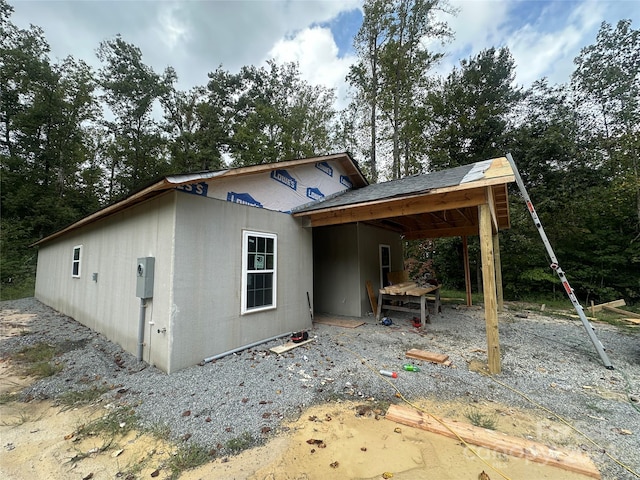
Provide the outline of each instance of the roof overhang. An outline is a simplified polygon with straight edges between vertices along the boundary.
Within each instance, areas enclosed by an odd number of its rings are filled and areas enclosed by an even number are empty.
[[[506,158],[497,158],[483,163],[488,166],[480,173],[476,175],[472,180],[413,193],[409,192],[391,197],[346,204],[328,206],[323,209],[322,204],[315,205],[311,209],[293,213],[295,217],[302,218],[307,226],[316,227],[359,222],[364,222],[397,232],[408,239],[431,238],[474,235],[479,234],[479,224],[478,209],[479,205],[489,205],[492,219],[492,228],[494,232],[510,227],[507,187],[507,183],[515,181],[515,176]],[[438,175],[438,171],[427,175]]]
[[[55,239],[67,233],[134,206],[157,196],[167,191],[172,190],[179,186],[204,181],[223,181],[229,178],[239,177],[263,173],[278,169],[284,169],[309,164],[332,161],[338,163],[352,182],[354,188],[360,188],[366,186],[368,182],[360,170],[356,162],[348,152],[340,153],[273,163],[269,163],[222,170],[172,175],[163,178],[135,192],[127,197],[92,214],[36,242],[30,246],[37,246]]]

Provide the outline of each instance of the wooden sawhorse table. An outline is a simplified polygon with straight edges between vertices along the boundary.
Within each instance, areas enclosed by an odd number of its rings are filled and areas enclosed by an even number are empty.
[[[376,318],[379,322],[383,310],[392,310],[416,313],[420,312],[421,327],[424,327],[426,323],[430,323],[430,319],[428,309],[426,295],[432,293],[435,295],[435,313],[440,312],[440,286],[418,287],[414,282],[407,282],[396,285],[389,286],[380,290],[379,293]],[[403,305],[407,303],[420,303],[419,309]],[[393,302],[390,304],[384,304],[384,300]],[[399,304],[392,304],[394,302]]]

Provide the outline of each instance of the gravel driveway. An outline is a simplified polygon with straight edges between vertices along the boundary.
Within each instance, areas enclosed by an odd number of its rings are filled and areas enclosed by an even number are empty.
[[[251,438],[254,445],[279,432],[282,420],[298,416],[306,406],[341,398],[358,398],[397,403],[396,391],[376,372],[381,369],[401,371],[393,383],[407,399],[427,397],[444,400],[467,399],[470,405],[476,402],[492,402],[530,410],[539,409],[532,401],[548,409],[545,417],[561,416],[586,435],[580,441],[580,446],[595,462],[605,479],[631,479],[640,468],[640,330],[600,324],[594,325],[615,369],[605,370],[580,321],[528,312],[509,310],[500,315],[500,337],[503,373],[492,378],[468,368],[486,361],[486,341],[482,309],[447,306],[421,333],[414,328],[409,319],[392,316],[392,326],[379,325],[373,318],[362,319],[366,323],[354,329],[318,324],[308,333],[315,341],[278,356],[268,350],[284,342],[278,339],[206,364],[185,369],[169,376],[146,364],[89,329],[32,298],[0,302],[0,319],[5,326],[13,313],[32,314],[23,334],[0,340],[0,356],[10,356],[26,346],[44,342],[63,346],[64,353],[57,359],[64,367],[60,373],[38,381],[21,392],[22,400],[55,398],[68,391],[107,386],[111,389],[101,397],[103,402],[133,406],[144,426],[168,425],[174,439],[189,437],[189,441],[220,448],[233,438]],[[404,353],[413,348],[450,355],[451,366],[415,361],[421,372],[403,372]],[[610,457],[629,467],[624,468]]]

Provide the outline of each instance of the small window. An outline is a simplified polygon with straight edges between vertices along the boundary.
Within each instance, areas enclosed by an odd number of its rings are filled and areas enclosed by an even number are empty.
[[[277,260],[277,236],[273,234],[243,231],[243,244],[242,253],[243,257],[242,268],[242,306],[241,310],[243,314],[272,308],[276,308],[276,283]]]
[[[379,245],[380,269],[380,281],[381,289],[391,284],[390,283],[388,276],[391,270],[391,258],[390,245]]]
[[[73,247],[72,268],[72,277],[76,278],[80,278],[81,268],[81,259],[82,245],[78,245]]]

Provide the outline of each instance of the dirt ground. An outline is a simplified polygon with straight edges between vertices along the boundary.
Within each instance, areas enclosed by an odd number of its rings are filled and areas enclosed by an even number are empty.
[[[385,420],[383,411],[364,403],[340,402],[315,406],[302,413],[299,419],[285,426],[283,433],[270,440],[266,445],[248,450],[234,457],[217,458],[202,466],[182,473],[180,479],[234,479],[279,480],[340,478],[345,479],[477,479],[484,470],[488,478],[579,480],[587,477],[550,466],[508,456],[482,448],[464,446],[459,441]],[[108,413],[110,406],[103,403],[75,409],[64,408],[49,401],[11,402],[0,404],[0,477],[9,480],[42,478],[57,479],[169,478],[168,460],[178,452],[178,447],[154,436],[133,431],[110,438],[91,434],[78,435],[80,427]],[[507,406],[488,402],[472,405],[478,412],[497,419],[497,430],[512,435],[546,440],[567,449],[577,448],[578,441],[568,428]],[[0,360],[0,395],[18,392],[33,380],[20,374],[11,360]],[[436,403],[425,399],[416,405],[432,415],[468,422],[464,415],[470,406],[462,402]],[[0,339],[23,327],[28,319],[16,317],[3,321]]]

